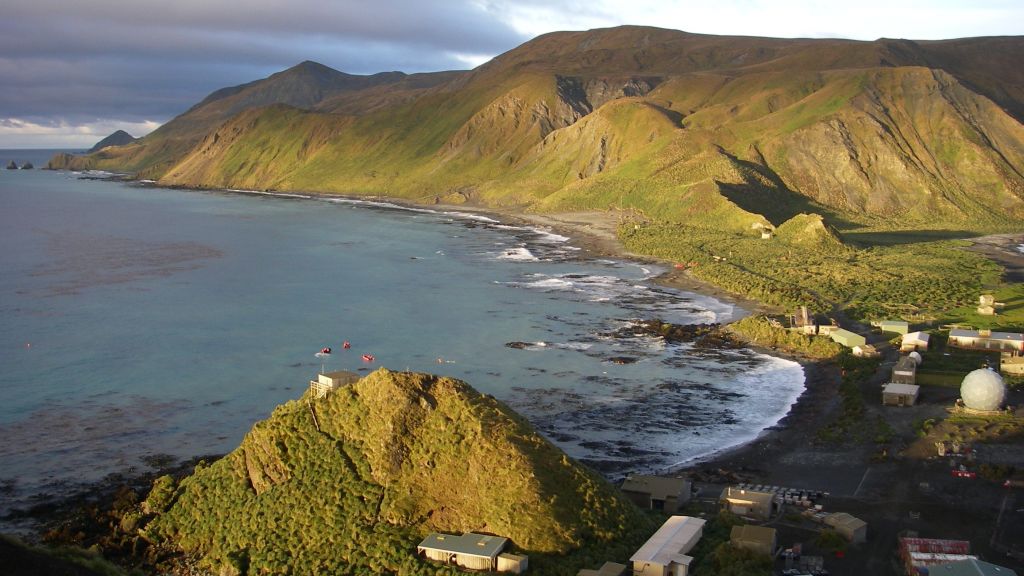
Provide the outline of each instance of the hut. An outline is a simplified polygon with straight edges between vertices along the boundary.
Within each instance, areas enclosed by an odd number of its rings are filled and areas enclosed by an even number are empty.
[[[1020,353],[1024,352],[1024,334],[1018,333],[994,332],[990,330],[971,330],[956,328],[950,330],[948,341],[949,346],[965,349],[1016,352]]]
[[[833,528],[838,533],[848,540],[853,543],[862,543],[866,541],[867,531],[867,523],[845,512],[828,514],[824,520],[825,524]]]
[[[870,344],[866,344],[862,346],[854,346],[852,349],[852,354],[857,357],[872,358],[880,356],[880,354],[874,346]]]
[[[1016,572],[1009,568],[993,564],[976,559],[970,558],[949,563],[941,564],[930,567],[928,572],[929,576],[1017,576]]]
[[[318,399],[325,397],[328,394],[341,387],[355,382],[360,379],[359,375],[353,372],[347,371],[333,371],[335,372],[319,373],[317,380],[310,380],[310,393],[313,398]]]
[[[1015,375],[1024,375],[1024,355],[1008,352],[1002,352],[1000,356],[1000,372],[1004,374]]]
[[[624,576],[627,570],[627,566],[622,564],[611,562],[605,562],[600,569],[582,569],[577,572],[577,576]]]
[[[862,346],[866,344],[866,340],[865,337],[850,331],[841,328],[832,331],[829,335],[832,340],[848,348],[852,348],[856,346]]]
[[[682,505],[689,501],[691,493],[691,484],[688,479],[681,477],[669,477],[638,475],[630,475],[623,483],[621,489],[624,494],[639,506],[647,509],[663,511],[670,514],[677,512]]]
[[[749,525],[732,526],[730,537],[730,542],[732,546],[766,556],[772,556],[776,548],[777,542],[776,530],[773,528]]]
[[[502,553],[497,556],[497,571],[518,574],[524,573],[528,566],[528,556],[524,555],[519,555],[507,553]]]
[[[469,532],[459,535],[436,533],[429,534],[417,547],[417,553],[425,556],[426,558],[447,564],[454,564],[464,568],[476,570],[496,570],[498,557],[508,542],[507,538]]]
[[[881,331],[884,332],[896,333],[902,335],[906,335],[909,331],[909,324],[904,321],[885,320],[880,322],[878,325]]]
[[[686,576],[690,573],[689,568],[693,558],[686,554],[695,546],[702,536],[705,520],[686,516],[675,515],[670,517],[630,559],[633,565],[633,575],[638,576]]]
[[[725,509],[737,515],[763,520],[769,519],[774,511],[775,498],[773,493],[743,489],[735,487],[726,487],[719,498]]]
[[[890,381],[893,383],[910,384],[915,384],[916,380],[916,374],[917,362],[912,358],[908,356],[903,356],[898,360],[893,369]]]
[[[900,352],[921,351],[927,350],[929,345],[929,336],[928,332],[919,331],[906,334],[902,337]]]
[[[912,406],[916,403],[919,393],[919,386],[911,384],[895,383],[890,383],[883,386],[882,395],[882,404],[888,406]]]

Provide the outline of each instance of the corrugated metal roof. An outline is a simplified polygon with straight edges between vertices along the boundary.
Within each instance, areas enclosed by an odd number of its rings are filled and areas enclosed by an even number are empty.
[[[970,559],[934,566],[929,569],[930,576],[1017,576],[1014,570],[972,558]]]
[[[689,481],[683,478],[674,478],[655,476],[648,476],[640,475],[628,477],[623,483],[621,490],[625,492],[634,492],[650,494],[652,498],[656,499],[663,500],[670,496],[678,497],[689,489]]]
[[[508,539],[502,537],[472,533],[466,533],[462,535],[431,533],[418,545],[418,549],[430,549],[450,552],[468,556],[495,558],[507,544]]]
[[[915,385],[899,383],[888,383],[883,386],[883,393],[910,395],[916,396],[919,391],[919,386]]]
[[[739,500],[762,504],[771,503],[774,499],[774,494],[767,492],[763,492],[732,487],[728,487],[723,490],[720,500]]]
[[[978,330],[950,329],[950,337],[975,338],[990,340],[1005,341],[1024,342],[1024,334],[1020,333],[992,332],[987,336],[982,336]]]
[[[706,520],[685,516],[671,516],[659,529],[630,559],[631,562],[647,562],[659,565],[665,566],[674,561],[681,564],[688,565],[692,558],[685,555],[689,550],[687,544],[694,540],[694,536],[702,531]]]
[[[865,526],[868,524],[862,520],[844,512],[829,514],[825,519],[825,523],[833,527],[843,527],[849,530],[853,531]]]
[[[930,338],[930,334],[926,332],[920,331],[905,334],[902,338],[903,343],[914,342],[918,342],[927,343]]]

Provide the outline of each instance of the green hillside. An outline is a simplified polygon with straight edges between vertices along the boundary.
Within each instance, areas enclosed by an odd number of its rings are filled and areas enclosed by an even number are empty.
[[[417,559],[414,546],[430,531],[480,531],[509,537],[516,549],[529,554],[531,569],[545,574],[572,573],[584,564],[627,555],[655,529],[657,521],[644,516],[600,477],[568,458],[501,403],[453,379],[381,369],[313,404],[315,422],[307,397],[278,406],[270,418],[255,425],[236,450],[175,486],[166,480],[159,481],[144,507],[157,514],[142,530],[146,537],[179,546],[215,571],[227,566],[253,573],[386,573],[410,574],[447,573],[451,570]]]
[[[1004,37],[925,42],[883,39],[874,42],[710,36],[654,28],[627,27],[543,35],[471,71],[408,76],[393,73],[356,78],[309,62],[255,83],[220,91],[140,141],[87,156],[54,158],[50,167],[125,170],[175,186],[383,195],[425,203],[466,204],[525,212],[608,211],[656,236],[631,235],[630,249],[679,261],[699,256],[702,235],[722,236],[714,242],[742,251],[753,231],[778,227],[802,214],[817,215],[829,245],[881,231],[924,232],[962,238],[989,232],[1021,230],[1024,214],[1024,75],[1014,63],[1024,59],[1024,37]],[[923,292],[834,289],[816,279],[783,276],[759,261],[781,251],[795,269],[810,269],[824,252],[808,253],[806,235],[779,233],[771,245],[755,245],[751,264],[725,272],[696,271],[700,276],[738,293],[785,305],[811,298],[865,315],[888,313],[875,304],[889,300],[900,309],[919,305]],[[967,279],[942,302],[962,306],[981,280]],[[896,258],[902,267],[919,267],[905,255]],[[854,250],[847,253],[869,260],[877,254]],[[668,230],[699,230],[679,238]]]

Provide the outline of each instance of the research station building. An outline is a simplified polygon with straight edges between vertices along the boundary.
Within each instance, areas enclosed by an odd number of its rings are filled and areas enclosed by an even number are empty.
[[[699,541],[702,536],[705,520],[693,517],[676,515],[669,518],[659,529],[630,559],[633,565],[633,576],[686,576],[690,573],[689,568],[693,558],[687,555]]]
[[[624,494],[640,507],[653,510],[663,511],[670,514],[677,512],[683,504],[689,501],[691,493],[691,482],[685,478],[638,475],[630,475],[623,483],[621,489]]]
[[[466,569],[518,573],[522,573],[527,568],[528,560],[526,556],[501,553],[508,543],[507,538],[470,532],[462,535],[431,533],[417,546],[417,552],[429,559],[447,564],[453,564]]]

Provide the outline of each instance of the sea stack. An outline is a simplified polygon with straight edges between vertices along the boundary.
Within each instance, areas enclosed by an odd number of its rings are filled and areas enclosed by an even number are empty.
[[[18,168],[17,164],[12,160],[13,161],[10,161],[6,168],[9,170],[17,170]]]

